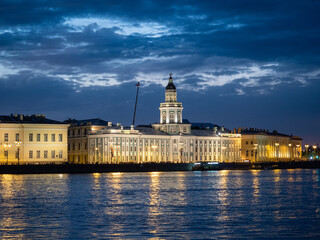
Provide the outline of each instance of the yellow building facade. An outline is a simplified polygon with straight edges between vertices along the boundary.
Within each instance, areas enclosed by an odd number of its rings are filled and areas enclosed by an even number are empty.
[[[98,118],[94,119],[79,120],[71,119],[67,120],[64,122],[70,124],[68,131],[68,162],[73,163],[80,163],[82,164],[89,163],[88,148],[88,140],[87,135],[90,133],[95,132],[108,126],[108,122]]]
[[[245,128],[240,128],[234,132],[241,133],[241,158],[244,160],[248,160],[253,163],[258,162],[271,162],[286,161],[301,160],[301,153],[302,149],[301,143],[302,139],[299,137],[281,134],[276,131],[270,132],[266,130],[249,128],[243,129]]]
[[[43,115],[35,115],[27,116],[14,114],[16,115],[4,116],[0,116],[0,164],[30,164],[53,163],[62,163],[67,161],[67,132],[68,124],[64,124],[60,122],[48,119]]]

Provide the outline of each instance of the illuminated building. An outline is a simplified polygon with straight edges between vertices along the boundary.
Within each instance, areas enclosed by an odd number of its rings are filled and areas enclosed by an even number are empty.
[[[11,116],[0,116],[0,164],[14,164],[37,163],[59,163],[67,161],[67,132],[68,124],[63,123],[45,118],[45,115],[35,115],[27,116],[19,114],[9,115]]]
[[[81,120],[69,119],[64,122],[70,124],[68,131],[68,161],[71,163],[88,163],[88,148],[87,143],[88,141],[87,136],[89,132],[94,132],[98,130],[102,129],[108,126],[108,122],[98,118],[94,119]]]
[[[250,160],[252,162],[275,162],[280,161],[301,160],[301,143],[302,139],[300,137],[292,136],[281,134],[276,131],[270,132],[266,130],[262,129],[249,128],[238,128],[238,130],[234,130],[234,132],[240,133],[242,138],[241,143],[241,155],[242,159]]]
[[[141,126],[127,128],[119,125],[115,126],[108,126],[102,129],[92,132],[88,135],[89,151],[89,163],[114,163],[125,162],[129,163],[160,162],[187,162],[208,161],[231,162],[236,162],[241,160],[240,152],[241,144],[241,135],[228,132],[223,127],[210,129],[200,130],[191,129],[191,124],[182,122],[182,104],[177,101],[177,96],[176,87],[174,86],[171,74],[166,88],[165,97],[165,102],[160,104],[160,122],[151,126],[153,127]]]

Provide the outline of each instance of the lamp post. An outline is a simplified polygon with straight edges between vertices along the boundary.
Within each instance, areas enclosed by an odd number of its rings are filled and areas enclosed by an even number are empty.
[[[156,162],[157,162],[156,156],[155,152],[158,147],[157,145],[153,145],[151,146],[153,150],[153,161]]]
[[[292,145],[291,143],[288,144],[289,150],[289,160],[292,160],[292,147],[291,149]]]
[[[276,148],[276,152],[277,162],[278,162],[279,148],[279,143],[275,143]]]
[[[183,143],[181,140],[179,143],[180,158],[180,162],[183,162]]]
[[[9,144],[4,144],[4,147],[7,154],[7,160],[6,164],[8,165],[9,152],[9,148],[12,146]]]
[[[20,147],[22,142],[20,141],[15,141],[15,143],[17,147],[18,162],[18,166],[19,165],[20,157]]]
[[[309,145],[305,145],[306,151],[306,157],[308,160],[308,157]]]
[[[258,144],[255,143],[254,145],[255,153],[255,162],[257,162],[257,156]]]
[[[300,151],[300,145],[296,145],[296,148],[297,154],[296,154],[299,159],[301,154]]]

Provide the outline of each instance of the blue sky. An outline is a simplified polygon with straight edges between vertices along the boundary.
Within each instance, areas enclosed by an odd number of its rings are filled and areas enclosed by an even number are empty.
[[[300,136],[309,144],[320,143],[320,109],[319,105],[320,75],[320,1],[237,1],[120,1],[79,0],[57,1],[23,1],[1,0],[0,5],[0,114],[21,113],[44,113],[49,118],[60,120],[71,118],[82,119],[99,117],[109,121],[130,124],[132,120],[137,82],[142,83],[136,120],[137,125],[157,122],[159,117],[158,109],[160,102],[164,101],[164,88],[167,84],[168,74],[172,71],[179,98],[184,107],[183,117],[192,122],[211,122],[231,128],[246,127],[262,128]]]

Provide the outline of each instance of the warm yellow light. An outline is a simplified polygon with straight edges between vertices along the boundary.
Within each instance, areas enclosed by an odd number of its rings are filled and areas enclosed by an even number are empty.
[[[318,147],[315,145],[312,147],[315,149]]]
[[[290,143],[287,145],[290,147],[293,145]]]
[[[310,145],[305,145],[306,148],[310,147],[308,146]]]
[[[279,143],[275,143],[276,146],[279,146]]]

